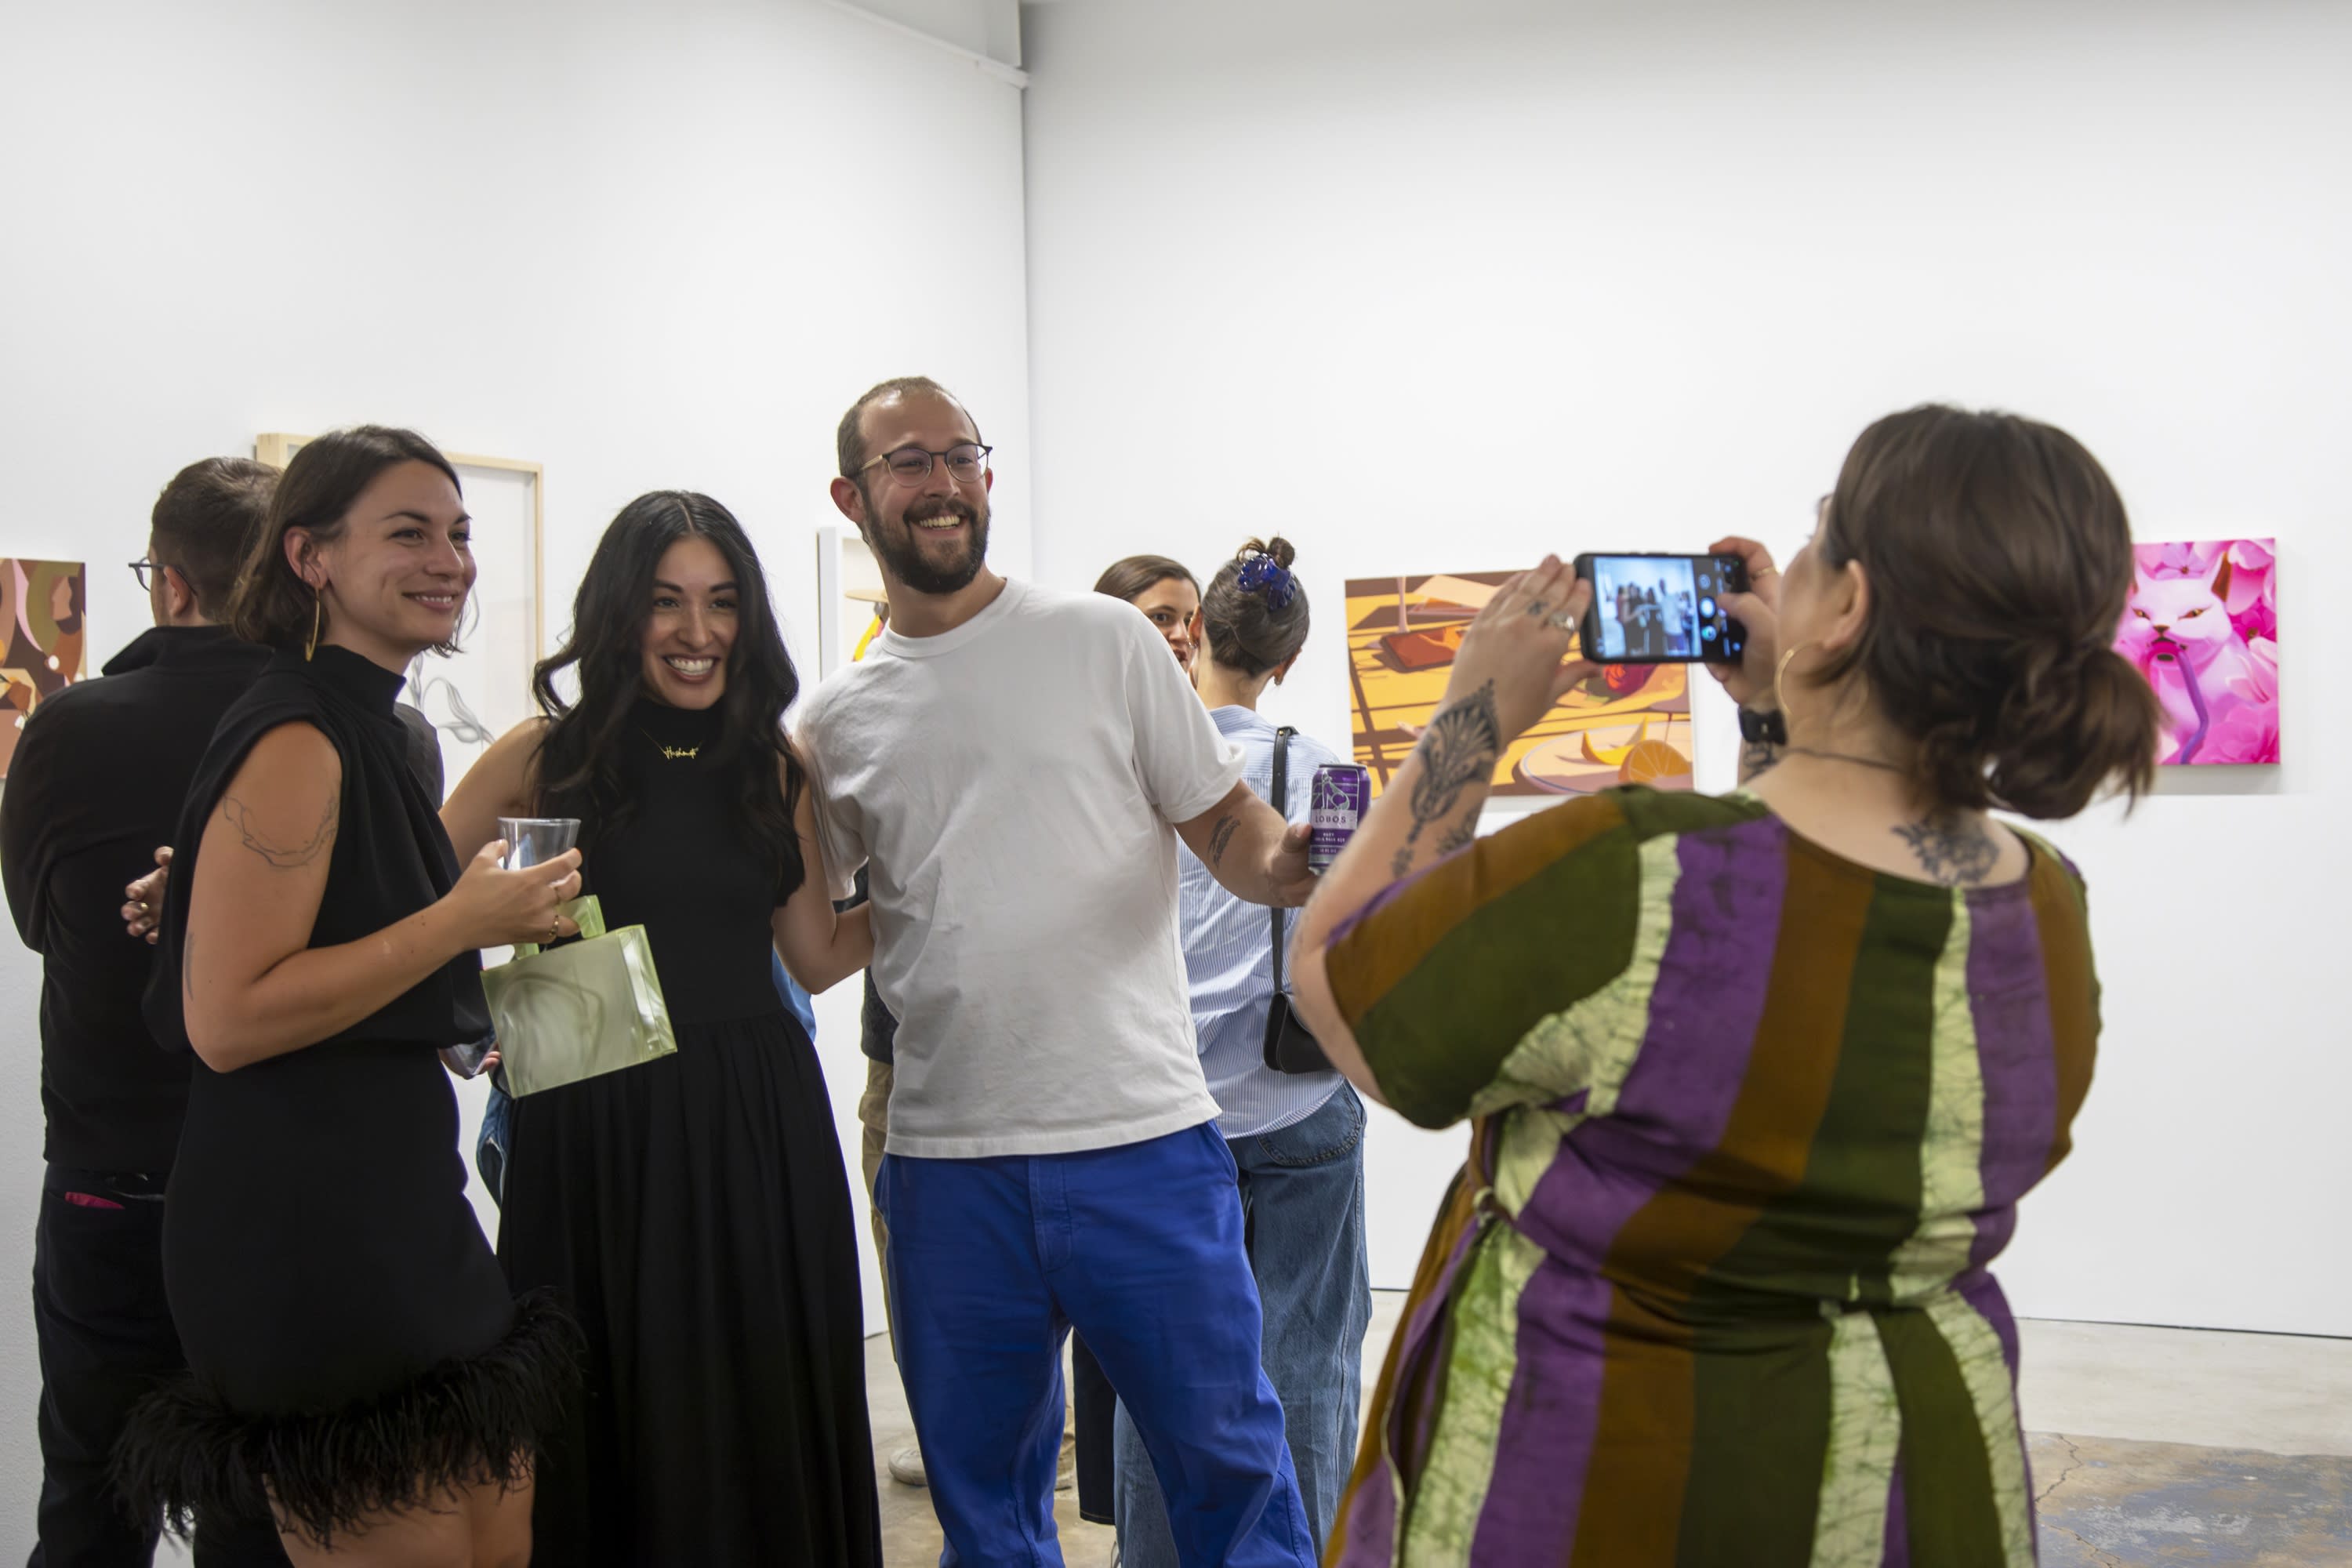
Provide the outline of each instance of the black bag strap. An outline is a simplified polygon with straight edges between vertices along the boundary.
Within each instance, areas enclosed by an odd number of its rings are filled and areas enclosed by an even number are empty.
[[[1289,740],[1297,732],[1295,727],[1283,726],[1276,729],[1272,780],[1273,804],[1285,824],[1288,824],[1286,782],[1286,756]],[[1272,963],[1275,995],[1280,996],[1284,991],[1284,949],[1286,933],[1285,912],[1279,906],[1270,909],[1272,937]]]

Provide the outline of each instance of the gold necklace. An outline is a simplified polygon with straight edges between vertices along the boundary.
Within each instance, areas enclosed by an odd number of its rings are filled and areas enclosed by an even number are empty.
[[[663,758],[667,760],[693,760],[698,757],[700,746],[677,747],[661,742],[641,728],[640,731],[648,741],[653,742]]]

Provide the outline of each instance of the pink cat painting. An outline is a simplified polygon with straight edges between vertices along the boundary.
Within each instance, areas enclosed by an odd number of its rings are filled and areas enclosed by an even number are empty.
[[[2159,761],[2165,764],[2266,764],[2279,762],[2274,552],[2272,539],[2137,545],[2135,580],[2114,646],[2150,681],[2166,716]]]

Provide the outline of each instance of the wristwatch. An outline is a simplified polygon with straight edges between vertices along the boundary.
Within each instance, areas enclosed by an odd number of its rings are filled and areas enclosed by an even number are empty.
[[[1740,731],[1743,742],[1779,745],[1786,744],[1788,738],[1782,713],[1777,709],[1759,710],[1743,706],[1738,710]]]

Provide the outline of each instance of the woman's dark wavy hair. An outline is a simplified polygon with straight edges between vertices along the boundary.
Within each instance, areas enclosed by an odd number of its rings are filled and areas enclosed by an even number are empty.
[[[665,489],[642,495],[622,509],[601,538],[576,595],[571,630],[562,647],[535,668],[533,688],[539,705],[551,720],[537,753],[540,808],[545,815],[578,816],[608,833],[627,821],[635,807],[623,763],[633,738],[632,706],[644,692],[643,642],[658,563],[673,543],[701,537],[719,548],[733,575],[740,607],[737,633],[727,659],[718,759],[732,774],[736,826],[782,879],[799,873],[802,857],[793,816],[806,776],[781,726],[801,687],[774,615],[760,561],[741,526],[724,506],[702,493]],[[578,668],[580,700],[568,705],[555,689],[555,676],[572,665]]]
[[[1192,586],[1197,597],[1201,586],[1188,568],[1171,558],[1154,554],[1140,554],[1123,558],[1104,570],[1093,590],[1131,603],[1160,582],[1179,578]]]
[[[1818,535],[1817,549],[1831,568],[1861,562],[1875,603],[1859,642],[1814,678],[1830,683],[1858,672],[1896,728],[1915,744],[1914,782],[1935,805],[1947,808],[2005,807],[2034,818],[2068,818],[2112,784],[2135,798],[2152,787],[2160,712],[2149,684],[2111,647],[2135,573],[2130,527],[2121,497],[2095,457],[2064,430],[2011,415],[1927,405],[1880,419],[1863,433],[1848,454]]]
[[[300,647],[318,625],[320,595],[302,581],[287,556],[284,540],[289,529],[304,528],[316,544],[331,544],[344,535],[352,505],[381,474],[405,462],[422,462],[440,471],[462,495],[462,486],[449,459],[422,437],[405,428],[367,425],[326,432],[298,447],[271,493],[265,519],[251,541],[227,601],[226,621],[241,639],[281,647]],[[458,651],[454,638],[434,647],[444,655]]]

